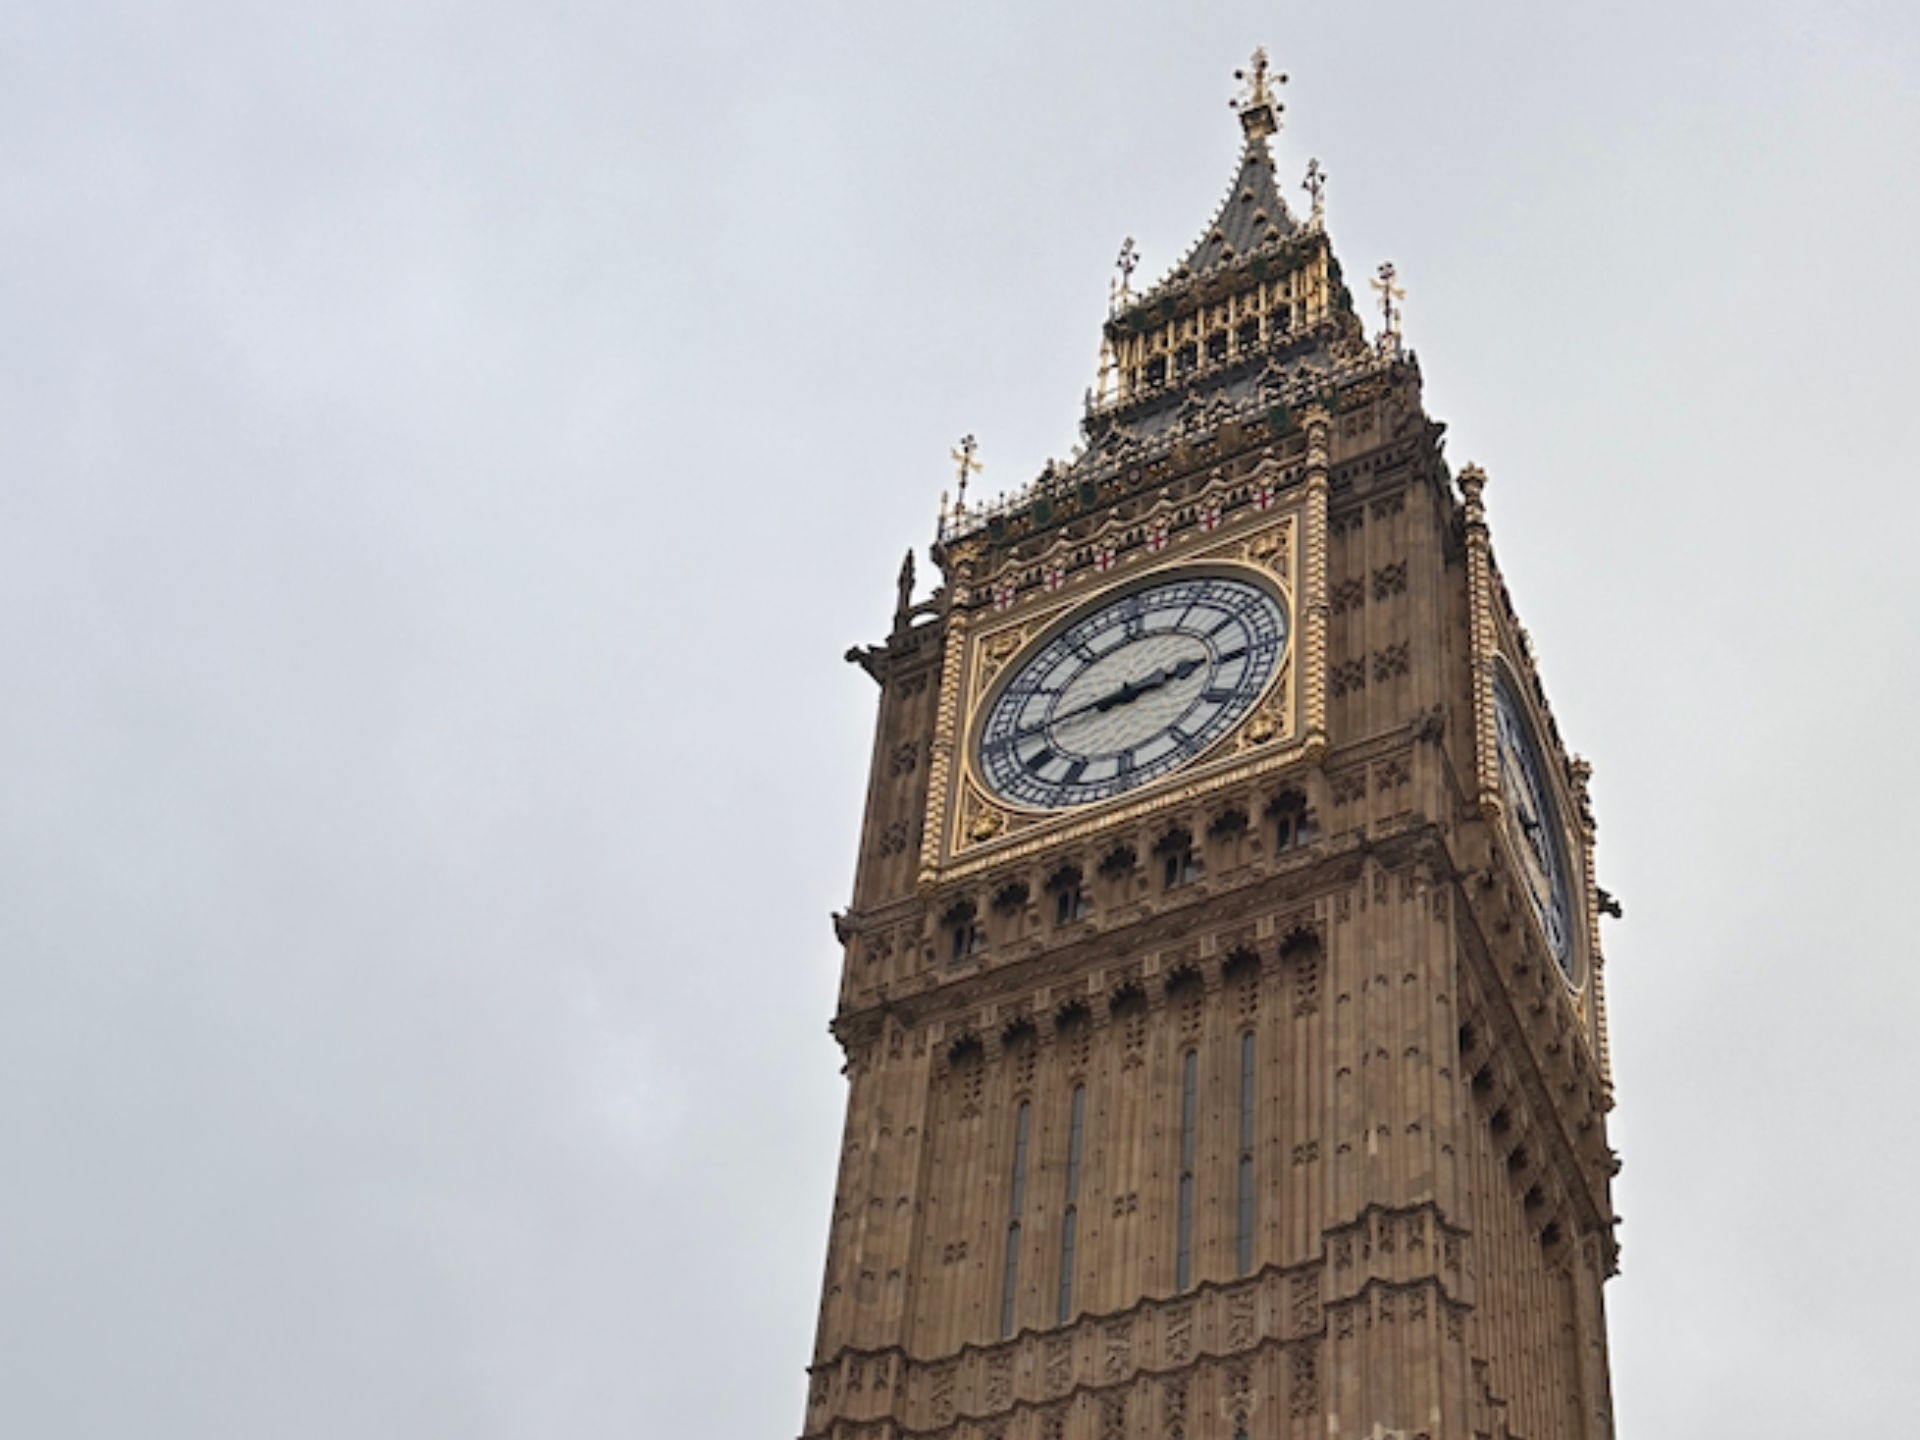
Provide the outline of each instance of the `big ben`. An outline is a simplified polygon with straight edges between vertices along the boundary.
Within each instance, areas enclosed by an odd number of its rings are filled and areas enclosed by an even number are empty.
[[[1566,748],[1494,553],[1481,470],[1451,467],[1394,321],[1394,275],[1378,276],[1388,321],[1370,342],[1326,230],[1317,164],[1297,215],[1276,173],[1277,81],[1257,54],[1236,107],[1245,142],[1226,199],[1180,265],[1136,294],[1123,256],[1075,455],[999,501],[942,507],[933,598],[915,602],[909,562],[890,635],[851,654],[879,685],[879,716],[852,904],[835,922],[846,954],[836,1017],[850,1091],[803,1435],[828,1440],[1473,1440],[1598,1440],[1612,1434],[1602,1285],[1617,1267],[1606,1116],[1611,1104],[1587,766]]]

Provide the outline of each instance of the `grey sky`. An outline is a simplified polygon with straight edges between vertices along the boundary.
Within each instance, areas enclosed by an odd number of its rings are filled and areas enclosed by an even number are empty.
[[[1595,761],[1603,880],[1628,907],[1608,931],[1626,1273],[1609,1292],[1622,1435],[1795,1437],[1879,1429],[1912,1411],[1920,999],[1908,905],[1920,852],[1907,728],[1920,692],[1913,446],[1920,14],[1910,3],[1189,5],[867,4],[15,4],[0,18],[0,1434],[36,1440],[760,1436],[798,1432],[840,1117],[829,913],[848,895],[874,694],[839,653],[885,628],[900,552],[926,542],[956,436],[979,434],[989,491],[1021,483],[1071,445],[1117,246],[1134,234],[1153,279],[1200,233],[1236,155],[1229,73],[1260,40],[1291,75],[1281,173],[1327,168],[1330,230],[1351,279],[1392,258],[1450,456],[1486,465],[1495,541],[1570,741]]]

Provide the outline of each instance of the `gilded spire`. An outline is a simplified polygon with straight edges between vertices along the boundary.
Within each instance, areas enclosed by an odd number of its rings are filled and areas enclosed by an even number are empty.
[[[1238,112],[1243,128],[1250,141],[1275,134],[1279,127],[1278,117],[1284,106],[1278,99],[1273,87],[1288,82],[1285,74],[1276,74],[1269,84],[1269,59],[1263,46],[1254,51],[1248,70],[1235,70],[1233,77],[1244,85],[1243,93],[1231,103]]]

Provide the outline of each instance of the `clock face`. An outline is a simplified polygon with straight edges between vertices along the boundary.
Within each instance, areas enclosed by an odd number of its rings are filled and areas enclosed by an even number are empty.
[[[1279,596],[1254,581],[1204,571],[1158,578],[1092,606],[1011,667],[1009,677],[986,706],[974,740],[978,771],[996,797],[1022,807],[1056,810],[1108,799],[1166,775],[1212,746],[1255,706],[1280,667],[1288,637],[1288,617]]]
[[[1503,667],[1495,673],[1493,692],[1497,755],[1503,797],[1508,813],[1508,826],[1520,864],[1521,877],[1553,957],[1570,982],[1574,979],[1568,879],[1562,837],[1539,746]]]

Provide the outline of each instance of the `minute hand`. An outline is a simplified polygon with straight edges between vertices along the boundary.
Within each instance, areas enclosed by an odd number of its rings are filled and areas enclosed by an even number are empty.
[[[1171,681],[1184,679],[1207,662],[1203,657],[1190,657],[1170,667],[1162,667],[1140,680],[1124,682],[1118,689],[1063,714],[1051,717],[1041,729],[1062,724],[1090,713],[1103,713],[1133,701]]]

